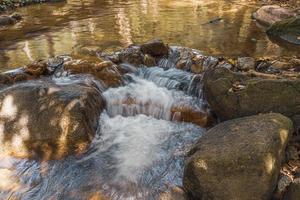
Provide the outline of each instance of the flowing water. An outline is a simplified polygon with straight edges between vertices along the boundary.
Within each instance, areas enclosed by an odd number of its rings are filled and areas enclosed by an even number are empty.
[[[171,111],[172,107],[181,104],[192,106],[201,110],[203,103],[196,94],[201,93],[201,86],[197,92],[189,94],[189,89],[194,83],[194,75],[175,69],[164,70],[158,67],[151,68],[140,68],[136,72],[124,75],[125,85],[117,88],[111,88],[103,92],[107,105],[106,109],[99,118],[99,126],[95,138],[86,153],[80,156],[72,156],[60,161],[46,161],[42,162],[16,159],[9,157],[0,158],[0,199],[35,199],[39,200],[54,199],[77,199],[81,200],[92,199],[142,199],[158,199],[160,193],[170,190],[176,186],[181,186],[183,173],[185,156],[191,147],[206,130],[190,123],[177,122],[172,120]],[[57,84],[71,84],[80,81],[92,81],[86,76],[72,76],[70,77],[53,78]]]
[[[116,0],[68,0],[67,3],[45,4],[29,6],[16,10],[25,17],[20,23],[10,27],[0,28],[0,70],[21,66],[33,60],[72,52],[83,46],[92,49],[99,49],[103,51],[110,51],[124,47],[132,43],[141,43],[154,38],[161,38],[167,43],[199,49],[207,54],[231,56],[254,56],[259,57],[275,55],[279,56],[299,54],[299,48],[294,48],[290,46],[281,47],[271,42],[266,35],[263,29],[259,28],[251,18],[252,13],[260,6],[247,0],[182,0],[178,1],[162,0],[130,0],[126,1]]]
[[[206,113],[205,102],[202,98],[201,76],[175,69],[172,61],[179,58],[174,52],[174,57],[159,60],[158,67],[137,69],[127,64],[122,65],[132,73],[124,75],[124,86],[105,90],[98,82],[94,82],[108,102],[106,108],[99,118],[99,126],[95,137],[87,152],[79,156],[71,156],[63,160],[42,162],[8,157],[0,157],[0,199],[66,200],[107,199],[128,199],[133,200],[158,199],[160,193],[182,185],[182,180],[185,156],[189,149],[204,133],[205,129],[190,123],[186,123],[177,121],[182,108]],[[83,46],[91,50],[113,51],[133,43],[141,43],[153,38],[160,38],[169,43],[199,49],[206,54],[233,56],[247,55],[260,57],[273,55],[282,56],[294,55],[300,51],[289,47],[282,47],[271,42],[263,31],[251,19],[251,13],[257,8],[257,4],[248,1],[228,0],[187,0],[179,1],[157,0],[131,0],[127,1],[103,0],[68,0],[67,3],[47,4],[29,6],[18,10],[25,18],[14,26],[0,28],[0,71],[21,66],[33,60],[75,52]],[[79,80],[75,77],[68,77],[65,73],[65,77],[54,77],[56,84],[70,84]]]

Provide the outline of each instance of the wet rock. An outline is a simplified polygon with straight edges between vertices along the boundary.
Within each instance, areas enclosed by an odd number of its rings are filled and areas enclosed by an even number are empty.
[[[182,188],[177,187],[173,187],[171,190],[171,191],[164,192],[161,194],[160,195],[159,200],[186,200],[188,199],[185,193]]]
[[[169,47],[166,45],[160,40],[153,40],[141,45],[141,50],[143,53],[144,54],[148,54],[155,57],[160,56],[167,56],[169,53]]]
[[[204,94],[211,108],[221,120],[225,120],[262,113],[276,112],[281,113],[293,119],[296,119],[300,114],[300,79],[273,79],[273,75],[267,75],[263,74],[266,78],[258,77],[250,77],[243,73],[236,73],[224,68],[218,68],[211,69],[205,72],[203,80],[204,82]],[[295,124],[296,126],[300,126],[299,124]],[[297,120],[293,121],[297,123]]]
[[[3,26],[12,25],[16,23],[22,19],[21,15],[17,14],[14,14],[10,16],[4,16],[6,15],[0,16],[0,26]]]
[[[16,84],[5,89],[0,92],[0,100],[1,104],[0,117],[1,137],[0,153],[7,155],[24,158],[51,159],[59,159],[71,154],[83,153],[93,138],[97,127],[99,116],[104,107],[104,101],[98,89],[94,87],[93,82],[85,80],[80,83],[65,85],[60,85],[52,82],[36,81],[32,81]]]
[[[281,39],[285,41],[293,44],[300,45],[300,16],[296,16],[298,17],[295,17],[280,21],[275,23],[270,27],[268,28],[267,33],[270,37],[277,38]]]
[[[258,22],[268,26],[276,22],[292,17],[293,17],[297,14],[292,10],[290,10],[286,8],[283,8],[277,5],[266,5],[257,10],[253,15],[253,18],[257,20]]]
[[[201,55],[198,55],[194,56],[192,60],[193,62],[192,66],[191,67],[191,72],[198,74],[202,73],[204,69],[203,68],[204,62],[206,57]]]
[[[48,68],[47,61],[45,60],[41,60],[33,62],[26,66],[24,70],[25,72],[26,73],[33,76],[38,77],[42,75],[48,74],[47,73]]]
[[[296,183],[292,183],[289,187],[288,190],[283,199],[284,200],[299,200],[300,194],[300,179],[299,179],[294,182]]]
[[[147,67],[157,66],[155,58],[148,54],[147,53],[144,57],[144,65],[149,66]]]
[[[121,75],[118,70],[116,65],[113,63],[109,61],[105,61],[96,63],[85,60],[72,60],[70,61],[65,63],[64,65],[64,69],[70,73],[73,74],[90,74],[92,75],[100,81],[104,83],[106,87],[116,87],[121,85],[122,83],[122,79]]]
[[[300,59],[294,58],[289,61],[289,62],[295,70],[296,72],[300,72]]]
[[[240,57],[242,58],[238,58],[237,63],[237,67],[238,69],[243,71],[247,71],[252,69],[253,71],[255,68],[255,59],[250,57]]]
[[[125,49],[118,53],[117,54],[119,58],[119,62],[126,63],[133,65],[137,67],[143,64],[144,64],[144,58],[143,56],[140,48],[136,46],[132,46]]]
[[[214,199],[231,200],[236,198],[246,200],[255,199],[266,200],[271,199],[272,194],[276,186],[281,164],[284,159],[284,151],[290,136],[293,131],[293,125],[291,120],[279,114],[262,114],[260,115],[236,119],[224,122],[212,128],[202,137],[191,151],[185,167],[183,184],[185,189],[193,199]]]
[[[208,127],[212,125],[214,121],[212,116],[211,115],[208,111],[206,112],[195,106],[183,104],[184,105],[178,104],[180,105],[175,105],[171,108],[172,118],[172,119],[176,121],[180,121],[192,123],[197,125],[201,127]]]

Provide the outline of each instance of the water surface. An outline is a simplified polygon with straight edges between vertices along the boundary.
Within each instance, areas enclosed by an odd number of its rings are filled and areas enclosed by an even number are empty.
[[[231,56],[257,56],[255,57],[293,55],[300,54],[298,48],[281,47],[271,42],[262,29],[257,27],[256,23],[251,18],[251,14],[259,7],[255,3],[244,0],[184,0],[180,1],[162,0],[130,0],[126,1],[104,0],[68,0],[67,3],[45,4],[29,6],[18,10],[24,17],[23,21],[13,26],[0,29],[0,69],[5,69],[24,65],[32,60],[61,54],[70,53],[80,46],[85,46],[91,49],[99,48],[104,51],[110,51],[121,48],[133,43],[141,43],[154,38],[160,38],[170,44],[186,46],[201,50],[207,54]],[[208,22],[218,18],[223,18],[213,23]]]

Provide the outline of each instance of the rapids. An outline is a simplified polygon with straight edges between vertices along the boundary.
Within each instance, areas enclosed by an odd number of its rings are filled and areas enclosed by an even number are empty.
[[[155,67],[151,68],[141,68],[132,73],[125,75],[125,85],[117,88],[111,88],[103,92],[107,104],[106,109],[99,118],[99,126],[95,137],[87,152],[79,156],[71,156],[63,160],[41,162],[29,160],[17,159],[10,157],[4,157],[0,159],[0,175],[2,179],[0,187],[0,199],[79,199],[80,200],[105,197],[111,199],[158,199],[161,192],[167,191],[176,186],[181,186],[185,156],[190,147],[204,134],[205,129],[189,123],[172,121],[171,110],[172,106],[179,104],[190,105],[201,109],[203,102],[199,97],[201,90],[201,82],[195,82],[195,75],[175,69],[165,69]],[[69,84],[82,80],[88,80],[87,77],[69,76],[52,78],[57,84]],[[100,91],[104,90],[98,82],[92,80]],[[191,92],[191,88],[198,88],[196,92]]]

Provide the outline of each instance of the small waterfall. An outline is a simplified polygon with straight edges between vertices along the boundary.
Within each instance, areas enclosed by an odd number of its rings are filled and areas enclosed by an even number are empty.
[[[193,76],[188,77],[186,76],[182,76],[183,82],[186,78],[186,83],[176,81],[176,79],[165,78],[163,77],[161,78],[155,74],[151,74],[148,78],[153,80],[154,82],[142,79],[134,75],[130,76],[132,82],[125,86],[117,88],[112,88],[104,92],[103,94],[106,99],[107,105],[107,111],[110,116],[115,116],[119,115],[126,116],[134,116],[138,114],[144,114],[158,119],[173,120],[173,115],[172,111],[177,110],[182,108],[193,109],[196,111],[201,111],[201,102],[198,98],[187,95],[184,92],[176,90],[180,86],[185,85],[187,91],[189,90],[189,86]],[[171,90],[165,87],[160,87],[160,85],[169,87]],[[173,75],[172,71],[170,71],[170,75]],[[159,72],[159,70],[155,72]]]
[[[107,111],[110,116],[122,115],[123,116],[133,116],[139,114],[145,114],[154,117],[158,119],[162,119],[171,120],[171,108],[175,101],[175,96],[174,92],[167,89],[168,88],[159,87],[154,83],[137,77],[133,75],[131,77],[133,82],[132,82],[125,86],[117,88],[112,88],[104,92],[103,94],[106,99],[107,103]]]
[[[157,85],[161,87],[165,87],[171,90],[180,90],[191,96],[201,97],[202,89],[202,75],[198,74],[194,74],[189,72],[184,71],[174,68],[166,70],[163,69],[159,67],[153,67],[149,68],[139,68],[136,74],[139,77],[153,82]]]

